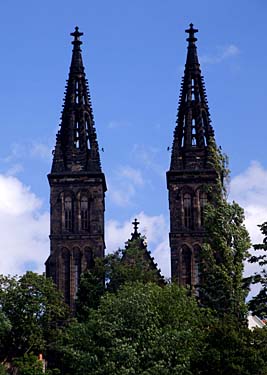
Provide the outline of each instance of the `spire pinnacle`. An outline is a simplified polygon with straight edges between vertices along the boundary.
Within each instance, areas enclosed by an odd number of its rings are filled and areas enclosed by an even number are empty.
[[[197,48],[195,43],[197,39],[195,35],[198,31],[191,23],[185,32],[189,34],[188,40],[187,54],[183,80],[182,81],[177,118],[177,125],[175,129],[171,163],[171,170],[204,168],[207,162],[208,147],[213,136],[213,130],[211,124],[208,105],[203,76],[202,78],[197,52]]]
[[[141,222],[137,222],[139,221],[135,218],[133,222],[132,223],[134,228],[134,232],[132,234],[132,240],[140,237],[140,233],[138,231],[138,227],[140,223]]]
[[[189,36],[186,40],[190,43],[193,43],[197,41],[197,38],[195,37],[195,33],[199,32],[198,31],[198,29],[194,29],[194,27],[192,23],[190,23],[189,27],[190,28],[184,31],[189,34]]]
[[[65,97],[61,120],[60,129],[57,137],[57,141],[54,154],[52,169],[53,172],[63,171],[80,172],[88,172],[101,173],[101,169],[100,158],[96,133],[93,114],[87,79],[86,79],[82,57],[82,52],[80,46],[83,42],[79,39],[83,34],[79,29],[77,25],[74,32],[69,35],[74,37],[72,42],[73,46],[70,69],[66,87]]]
[[[82,44],[82,40],[81,42],[80,38],[83,34],[83,33],[79,31],[79,27],[77,25],[75,28],[75,31],[70,34],[70,35],[74,37],[74,41],[73,39],[72,44],[75,46],[80,46]]]

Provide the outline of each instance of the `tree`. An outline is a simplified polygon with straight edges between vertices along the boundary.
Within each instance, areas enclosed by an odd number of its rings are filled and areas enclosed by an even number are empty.
[[[266,255],[267,247],[267,221],[259,226],[261,231],[264,236],[262,244],[257,244],[253,245],[255,251],[259,251],[262,253],[259,255],[252,255],[249,260],[250,263],[254,263],[258,265],[260,270],[254,274],[251,278],[253,284],[259,284],[261,287],[259,293],[250,300],[248,304],[251,311],[262,318],[267,318],[267,271],[266,267],[267,263],[267,253]]]
[[[224,183],[229,180],[229,170],[227,166],[227,158],[215,144],[210,145],[213,163],[218,174],[217,184],[208,191],[210,197],[209,202],[206,206],[205,211],[204,223],[206,236],[201,255],[201,275],[200,297],[204,306],[207,306],[214,310],[221,316],[229,313],[234,315],[243,321],[246,315],[245,298],[248,291],[243,279],[243,274],[244,262],[249,256],[248,250],[250,247],[250,238],[244,224],[244,211],[236,202],[228,203],[226,197],[227,190]]]
[[[154,282],[160,285],[164,285],[165,281],[153,260],[144,243],[144,238],[139,235],[137,239],[128,241],[126,248],[122,250],[120,249],[115,252],[104,257],[96,259],[94,266],[91,270],[88,270],[82,275],[77,295],[77,317],[79,321],[86,320],[90,310],[98,308],[101,298],[105,292],[117,292],[120,287],[127,283],[132,283],[139,282],[143,283]]]
[[[169,285],[162,287],[151,283],[145,284],[137,283],[121,287],[116,293],[107,293],[102,297],[98,310],[92,310],[86,322],[72,324],[66,332],[65,339],[62,344],[61,349],[65,365],[65,373],[76,374],[114,375],[135,374],[146,375],[150,374],[165,375],[173,374],[186,375],[192,374],[191,365],[205,348],[204,339],[206,330],[204,328],[207,319],[193,297],[188,297],[185,290],[180,289],[175,285]],[[209,313],[205,309],[205,314]]]
[[[100,300],[102,296],[105,292],[105,286],[104,277],[105,273],[104,268],[105,260],[98,258],[95,262],[93,269],[85,271],[82,275],[77,295],[77,300],[76,307],[77,317],[79,321],[85,321],[91,309],[95,309],[99,306]]]
[[[69,316],[67,308],[63,301],[63,298],[54,285],[51,280],[31,272],[27,272],[26,274],[20,277],[10,277],[0,276],[0,305],[3,313],[10,323],[11,327],[8,335],[5,335],[3,341],[3,348],[0,354],[0,360],[11,361],[15,357],[19,357],[30,352],[37,354],[51,349],[57,340],[62,327]]]
[[[209,327],[205,341],[206,347],[201,356],[199,361],[195,365],[195,374],[208,375],[212,374],[221,375],[265,375],[267,372],[267,351],[266,347],[267,333],[265,329],[258,329],[251,331],[244,325],[240,325],[240,322],[234,316],[226,315],[226,316],[214,319]]]
[[[222,198],[217,200],[216,205],[209,204],[206,210],[205,227],[207,235],[206,240],[202,252],[201,274],[202,274],[200,293],[201,299],[203,304],[217,311],[218,314],[223,315],[227,313],[232,313],[240,318],[244,318],[246,310],[245,307],[245,299],[248,289],[244,287],[243,276],[243,263],[249,256],[248,250],[250,246],[250,241],[248,233],[243,223],[244,219],[244,213],[242,208],[235,202],[231,204]]]

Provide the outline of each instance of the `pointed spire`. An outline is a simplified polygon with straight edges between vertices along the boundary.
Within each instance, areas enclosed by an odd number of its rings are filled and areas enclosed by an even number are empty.
[[[133,240],[139,238],[140,238],[141,235],[140,234],[138,231],[138,225],[141,223],[137,221],[139,220],[137,220],[136,217],[132,223],[134,228],[134,232],[130,235],[132,235],[131,240]]]
[[[101,173],[101,166],[98,145],[94,123],[94,120],[87,80],[86,80],[82,58],[81,43],[80,37],[84,34],[76,27],[74,32],[70,35],[74,37],[72,42],[73,46],[71,63],[70,67],[69,76],[67,82],[64,102],[61,120],[60,129],[57,135],[57,138],[52,167],[52,173],[65,172],[84,172]]]
[[[207,161],[208,146],[214,134],[211,124],[209,110],[206,95],[204,80],[202,76],[198,59],[195,35],[198,31],[191,22],[189,29],[185,30],[189,35],[187,39],[188,43],[188,47],[184,75],[182,82],[178,109],[177,124],[174,133],[174,138],[172,150],[171,165],[170,170],[205,168]]]

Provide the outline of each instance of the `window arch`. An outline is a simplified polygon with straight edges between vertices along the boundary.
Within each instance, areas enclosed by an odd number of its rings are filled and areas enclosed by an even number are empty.
[[[181,257],[181,281],[182,285],[186,286],[187,285],[191,286],[192,284],[192,266],[191,268],[192,258],[191,249],[187,246],[184,245],[182,248]]]
[[[203,227],[204,225],[204,215],[205,207],[207,203],[207,194],[204,192],[200,192],[199,195],[199,199],[200,215],[200,226]]]
[[[192,200],[192,196],[188,193],[187,193],[183,195],[183,199],[184,217],[184,226],[187,228],[192,228],[193,226],[193,213]]]
[[[73,208],[72,199],[70,196],[66,196],[64,199],[64,224],[65,230],[71,231],[73,227]]]
[[[88,230],[89,228],[89,200],[87,196],[82,195],[81,198],[80,202],[81,220],[81,229],[84,230]]]

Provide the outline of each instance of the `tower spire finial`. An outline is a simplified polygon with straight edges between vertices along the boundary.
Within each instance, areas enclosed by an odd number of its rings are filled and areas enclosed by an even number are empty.
[[[195,29],[193,23],[190,23],[189,27],[190,28],[184,31],[189,34],[189,38],[188,36],[187,41],[190,43],[188,44],[193,43],[198,40],[197,39],[194,34],[198,32],[198,29]]]
[[[72,44],[75,46],[80,46],[82,44],[82,40],[81,42],[80,38],[83,34],[83,33],[79,31],[79,27],[77,25],[75,28],[75,31],[70,34],[70,35],[74,37],[74,41],[73,39]]]
[[[136,217],[132,223],[134,227],[134,231],[133,236],[137,236],[139,235],[138,230],[138,225],[141,223],[137,221],[139,220],[137,220]]]

